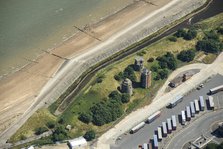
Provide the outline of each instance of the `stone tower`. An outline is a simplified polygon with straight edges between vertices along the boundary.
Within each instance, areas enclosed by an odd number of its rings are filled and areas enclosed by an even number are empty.
[[[122,92],[127,93],[131,96],[133,93],[132,81],[129,79],[127,78],[123,80],[121,87]]]
[[[144,60],[143,57],[137,57],[135,58],[134,69],[137,71],[141,71],[143,68],[143,64]]]
[[[144,88],[149,88],[151,85],[151,77],[152,79],[151,75],[151,71],[147,70],[149,69],[144,68],[142,71],[141,76],[141,86]]]

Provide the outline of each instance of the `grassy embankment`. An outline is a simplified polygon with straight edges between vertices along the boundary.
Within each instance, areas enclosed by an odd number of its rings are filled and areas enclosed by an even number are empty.
[[[21,139],[23,136],[28,137],[33,135],[35,129],[41,126],[45,126],[49,120],[57,121],[61,118],[63,118],[65,122],[63,125],[70,124],[74,127],[69,133],[69,137],[74,137],[85,134],[86,130],[93,129],[97,132],[97,136],[104,132],[111,127],[120,120],[127,114],[132,111],[138,108],[149,104],[154,96],[155,94],[165,81],[165,79],[157,81],[153,80],[152,85],[149,89],[135,88],[134,93],[129,103],[122,105],[126,112],[116,121],[99,127],[92,124],[85,124],[78,120],[79,113],[84,112],[88,112],[90,107],[94,104],[107,99],[110,92],[116,90],[120,86],[120,82],[119,82],[114,79],[114,75],[122,71],[129,65],[134,63],[134,59],[137,55],[137,54],[133,54],[113,64],[108,66],[97,73],[86,86],[80,94],[76,97],[74,101],[66,110],[62,115],[56,117],[51,112],[50,114],[49,109],[41,109],[38,111],[31,117],[28,120],[10,139],[11,142],[15,142]],[[204,32],[214,29],[223,23],[223,14],[214,17],[203,21],[196,25],[198,29],[198,34],[196,38],[192,40],[185,40],[179,37],[176,42],[169,41],[168,37],[164,38],[157,42],[145,48],[138,52],[138,53],[142,54],[145,61],[144,64],[145,67],[150,69],[151,65],[155,65],[159,62],[155,61],[151,63],[148,63],[147,60],[152,57],[155,58],[162,55],[167,52],[171,52],[175,55],[181,51],[189,49],[194,48],[198,40],[202,39],[204,36]],[[202,52],[196,52],[195,59],[191,63],[199,62],[210,63],[215,59],[217,55],[211,54],[206,55]],[[178,67],[189,64],[178,61]],[[101,83],[97,83],[98,76],[103,78]],[[136,72],[137,80],[139,81],[140,72]],[[152,72],[153,78],[156,76],[156,72]],[[223,38],[221,35],[221,41]]]

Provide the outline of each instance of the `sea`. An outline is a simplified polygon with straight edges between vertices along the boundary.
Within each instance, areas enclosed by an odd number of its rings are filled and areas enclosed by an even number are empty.
[[[30,62],[30,60],[37,58],[43,51],[51,49],[59,45],[73,35],[74,35],[77,30],[73,27],[74,25],[82,28],[86,25],[91,25],[89,24],[95,23],[132,3],[135,0],[0,0],[0,79],[6,76],[11,73],[17,71]]]

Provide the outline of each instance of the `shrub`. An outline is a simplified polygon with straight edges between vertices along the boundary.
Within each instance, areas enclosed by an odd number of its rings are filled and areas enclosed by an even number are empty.
[[[36,129],[35,130],[35,134],[38,135],[39,135],[49,130],[45,127],[40,127]]]
[[[161,79],[164,79],[168,77],[168,70],[164,69],[163,69],[159,71],[159,75]]]
[[[164,55],[156,58],[157,61],[159,61],[159,64],[162,69],[169,68],[167,69],[175,70],[177,66],[177,62],[173,54],[169,52],[168,52]]]
[[[134,72],[134,68],[133,70],[132,65],[131,67],[130,65],[126,67],[124,71],[123,75],[125,78],[129,78],[132,82],[136,82],[136,77]]]
[[[174,36],[170,36],[168,39],[169,41],[176,42],[177,40],[178,39]]]
[[[130,95],[126,93],[123,93],[121,99],[122,103],[128,103],[130,100]]]
[[[46,122],[48,123],[46,124],[48,128],[52,129],[53,128],[55,127],[55,122],[53,121],[48,121],[50,122]]]
[[[81,113],[78,118],[79,120],[87,124],[91,122],[92,121],[92,117],[91,114],[87,113]]]
[[[204,39],[205,40],[198,41],[196,45],[196,49],[199,50],[201,50],[205,52],[212,53],[216,53],[220,52],[222,47],[223,47],[222,43],[216,41],[212,39],[208,40]]]
[[[217,29],[217,33],[223,34],[223,25],[222,27],[218,27]]]
[[[95,139],[95,132],[92,130],[88,131],[84,134],[83,138],[84,137],[87,141],[91,141],[91,140]]]
[[[180,29],[173,35],[179,38],[180,37],[184,37],[186,35],[186,31],[184,29]]]
[[[113,100],[117,100],[115,101],[121,102],[121,98],[122,98],[121,94],[117,91],[113,91],[109,94],[109,98]]]
[[[154,58],[152,57],[148,59],[147,62],[153,62],[154,60]]]
[[[194,29],[189,29],[185,35],[182,37],[186,40],[190,40],[194,39],[197,35],[197,31]]]
[[[124,73],[120,72],[114,76],[115,80],[120,81],[124,78],[123,75],[123,74]]]
[[[53,133],[52,138],[52,139],[54,142],[63,140],[67,138],[67,132],[64,126],[60,125],[56,127]]]
[[[178,59],[184,62],[189,62],[193,60],[195,56],[195,51],[193,50],[183,50],[185,51],[181,51],[177,56]]]
[[[152,70],[150,71],[157,72],[160,68],[160,67],[156,65],[152,65],[150,69]]]
[[[58,122],[60,124],[64,124],[64,119],[62,118],[60,118]]]

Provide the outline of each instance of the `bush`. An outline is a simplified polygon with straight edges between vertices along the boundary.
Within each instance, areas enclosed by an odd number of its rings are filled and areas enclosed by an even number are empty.
[[[217,29],[217,33],[219,33],[223,35],[223,25],[222,27],[218,27]]]
[[[150,69],[152,70],[150,71],[157,72],[160,68],[160,67],[156,65],[152,65]]]
[[[168,77],[168,70],[164,69],[163,69],[159,71],[159,75],[161,79],[164,79]]]
[[[121,98],[122,98],[121,94],[117,91],[113,91],[109,94],[109,98],[113,100],[116,100],[117,102],[121,102]]]
[[[205,33],[205,35],[204,39],[206,40],[211,39],[217,41],[215,42],[219,42],[219,36],[216,32],[212,30],[212,31]]]
[[[154,60],[154,58],[152,57],[148,59],[147,62],[153,62]]]
[[[114,76],[115,80],[120,81],[124,78],[123,75],[123,74],[124,73],[120,72]]]
[[[156,58],[157,61],[159,61],[159,64],[162,69],[169,68],[167,69],[175,70],[177,67],[177,62],[173,54],[169,52],[168,52],[164,55]]]
[[[122,103],[128,103],[130,100],[130,95],[126,93],[123,93],[121,99]]]
[[[20,139],[22,140],[26,140],[28,138],[24,135],[21,135]]]
[[[53,128],[55,127],[55,122],[53,121],[48,121],[50,122],[46,122],[48,123],[46,124],[48,128],[52,129]]]
[[[180,37],[184,37],[186,35],[186,31],[184,29],[180,29],[173,35],[179,38]]]
[[[88,141],[90,141],[94,139],[95,139],[95,132],[92,130],[88,131],[87,131],[83,137]]]
[[[190,40],[194,39],[197,35],[197,31],[194,29],[189,29],[188,32],[182,37],[186,40]]]
[[[87,124],[91,122],[92,121],[92,117],[91,114],[87,113],[81,113],[78,118],[79,120]]]
[[[97,83],[101,83],[103,80],[104,76],[99,76],[96,80]]]
[[[35,130],[35,134],[38,135],[39,135],[49,130],[45,127],[40,127],[36,129]]]
[[[62,118],[60,118],[58,122],[60,124],[64,124],[64,119]]]
[[[136,82],[136,77],[134,72],[134,68],[133,70],[132,65],[131,67],[130,65],[126,67],[123,74],[124,78],[129,78],[132,82]]]
[[[92,122],[96,125],[98,126],[102,126],[102,125],[106,124],[115,120],[121,116],[123,112],[121,105],[121,103],[114,100],[108,100],[110,101],[102,102],[101,102],[97,104],[90,108],[91,111],[93,116],[92,118]]]
[[[176,42],[177,40],[178,39],[174,36],[170,36],[168,39],[169,41]]]
[[[64,126],[60,125],[56,127],[53,133],[52,138],[52,139],[54,142],[63,140],[67,138],[67,132]]]
[[[222,47],[223,47],[222,43],[216,41],[211,39],[209,40],[203,39],[205,40],[198,41],[196,45],[196,48],[199,52],[199,50],[210,53],[216,53],[220,52]]]
[[[185,51],[181,51],[177,56],[178,59],[184,62],[189,62],[193,60],[195,56],[195,51],[193,50],[183,50]]]

